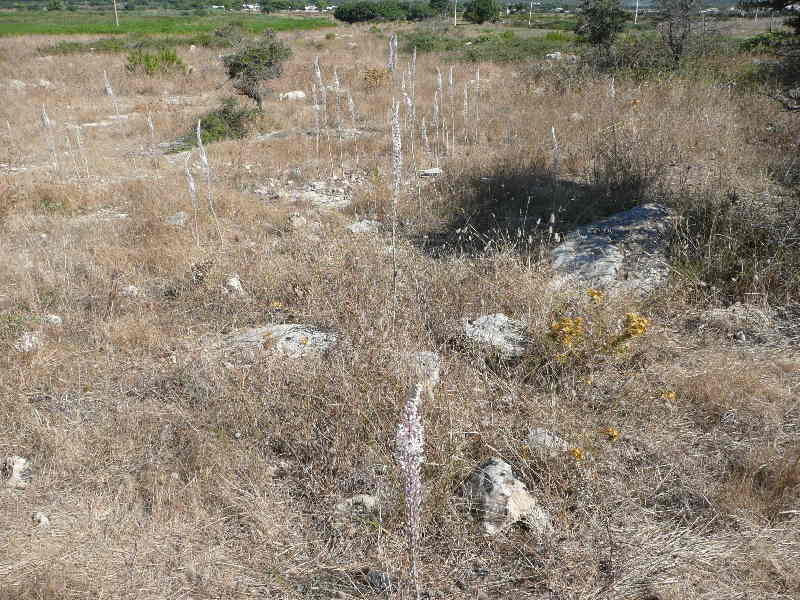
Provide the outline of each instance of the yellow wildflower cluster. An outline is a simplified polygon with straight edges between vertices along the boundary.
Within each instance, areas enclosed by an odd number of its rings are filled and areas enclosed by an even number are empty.
[[[650,320],[634,312],[625,314],[624,331],[624,335],[627,337],[633,337],[644,334],[647,330],[650,324]]]
[[[583,449],[579,447],[578,447],[571,449],[571,452],[574,457],[576,461],[581,461],[585,459],[585,454]]]
[[[602,301],[604,297],[604,293],[600,290],[593,288],[589,288],[586,293],[594,302],[598,303]]]
[[[620,432],[616,428],[612,427],[608,427],[602,432],[607,436],[610,441],[616,441],[620,436]]]
[[[666,390],[668,391],[664,391],[661,395],[661,398],[669,401],[673,401],[677,399],[677,395],[676,392],[670,390]]]
[[[573,318],[565,317],[557,321],[552,323],[550,327],[550,333],[551,337],[559,341],[564,345],[568,347],[572,347],[576,341],[580,340],[586,335],[585,322],[582,317],[577,317]]]

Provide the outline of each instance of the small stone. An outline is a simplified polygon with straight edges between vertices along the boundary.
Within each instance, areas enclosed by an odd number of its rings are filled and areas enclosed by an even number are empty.
[[[374,569],[367,569],[366,578],[368,585],[378,592],[384,592],[393,590],[394,586],[394,583],[389,575],[385,572]]]
[[[740,330],[735,333],[735,338],[738,343],[746,343],[747,341],[747,337],[744,331]]]
[[[435,177],[442,174],[443,172],[441,168],[436,167],[434,168],[424,169],[417,172],[420,177]]]
[[[45,529],[50,527],[50,521],[47,515],[42,512],[37,511],[33,512],[31,517],[33,522],[40,528]]]
[[[292,91],[279,94],[279,99],[283,101],[293,101],[302,100],[306,98],[306,93],[300,90],[295,90],[297,91]]]
[[[48,324],[55,327],[63,325],[63,319],[59,316],[54,314],[50,314],[45,316],[44,320]]]
[[[180,211],[175,214],[167,217],[166,216],[165,223],[173,226],[181,227],[185,225],[188,219],[188,214],[184,211]]]
[[[334,508],[334,526],[341,527],[348,518],[374,519],[381,521],[382,503],[379,497],[365,494],[359,494],[336,504]]]
[[[24,457],[16,456],[7,456],[4,461],[0,473],[5,487],[16,489],[25,489],[30,483],[32,479],[32,469],[30,461]]]
[[[122,288],[120,292],[122,296],[127,297],[138,297],[141,293],[138,287],[131,285],[127,285]]]
[[[18,352],[25,353],[33,352],[42,347],[43,343],[40,337],[34,332],[24,332],[15,342],[14,347]]]

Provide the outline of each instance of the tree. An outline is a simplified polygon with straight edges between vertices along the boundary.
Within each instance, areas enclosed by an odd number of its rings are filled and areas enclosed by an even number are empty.
[[[240,42],[237,52],[222,58],[229,79],[233,82],[234,89],[241,95],[247,96],[256,102],[259,110],[262,110],[264,93],[263,82],[280,77],[283,70],[283,62],[291,56],[291,49],[277,38],[273,30],[266,30],[260,39],[254,42],[248,41]]]
[[[64,9],[64,4],[62,0],[49,0],[47,6],[47,11],[59,11]]]
[[[620,0],[583,0],[580,6],[580,13],[575,30],[579,40],[606,49],[610,48],[616,37],[624,28],[624,24],[629,18],[628,13],[622,9]]]
[[[435,14],[439,15],[443,15],[449,13],[450,0],[429,0],[429,5],[431,9]]]
[[[699,8],[700,0],[656,0],[655,4],[659,21],[658,29],[671,54],[675,67],[679,64],[684,54],[692,29],[692,18]]]
[[[466,7],[464,18],[473,23],[481,24],[487,21],[492,21],[496,20],[500,11],[500,7],[496,0],[472,0]]]
[[[350,23],[369,21],[375,19],[379,16],[374,3],[364,0],[365,1],[347,2],[338,6],[334,13],[334,17],[338,20]]]

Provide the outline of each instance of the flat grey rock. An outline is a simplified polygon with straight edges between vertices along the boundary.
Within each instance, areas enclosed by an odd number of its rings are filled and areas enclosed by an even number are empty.
[[[364,219],[347,225],[347,229],[352,233],[356,234],[375,233],[379,231],[380,226],[380,222],[372,220]]]
[[[525,334],[526,323],[512,319],[501,313],[495,313],[477,318],[473,320],[466,319],[462,321],[463,333],[468,340],[485,349],[498,353],[502,359],[513,359],[521,357],[526,350],[529,340]]]
[[[528,446],[532,449],[542,450],[552,454],[565,451],[569,449],[569,444],[557,434],[546,429],[542,428],[530,428],[527,440]]]
[[[286,324],[273,324],[255,328],[249,328],[238,331],[227,336],[218,344],[213,349],[225,355],[236,354],[252,360],[258,354],[267,352],[292,358],[304,358],[309,356],[322,354],[334,346],[338,340],[337,334],[331,331],[325,331],[309,325],[288,323]]]
[[[624,291],[647,293],[666,283],[669,273],[667,258],[668,235],[670,226],[670,211],[662,205],[650,203],[614,215],[606,219],[579,228],[565,236],[564,241],[552,251],[552,266],[559,276],[557,283]]]
[[[166,216],[165,222],[166,224],[178,227],[181,227],[185,225],[189,217],[189,215],[184,211],[180,211],[175,214],[167,217]]]

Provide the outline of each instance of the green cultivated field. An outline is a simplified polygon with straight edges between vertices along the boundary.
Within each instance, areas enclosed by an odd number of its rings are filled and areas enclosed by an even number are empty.
[[[267,29],[278,31],[304,30],[336,25],[327,18],[281,17],[253,14],[224,14],[209,16],[166,14],[146,14],[123,11],[119,13],[120,27],[115,27],[113,11],[96,12],[37,11],[33,12],[0,12],[0,36],[37,34],[46,35],[87,34],[188,34],[209,32],[233,21],[240,23],[255,34]]]

